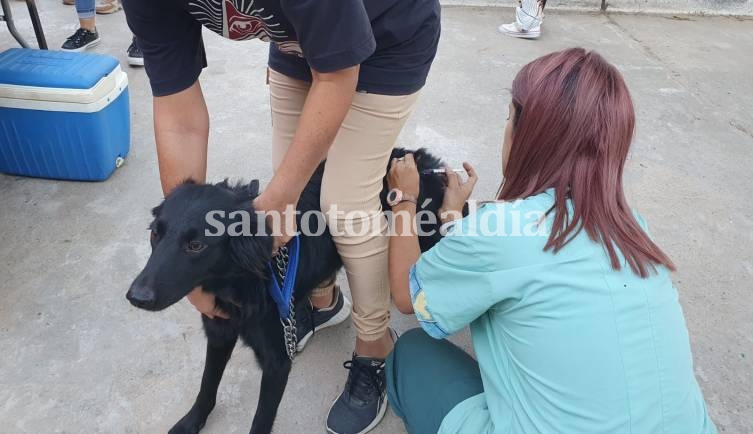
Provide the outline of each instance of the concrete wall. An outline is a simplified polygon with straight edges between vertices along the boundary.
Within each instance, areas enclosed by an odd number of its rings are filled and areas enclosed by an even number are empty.
[[[753,16],[753,0],[605,0],[606,10],[616,12],[645,13],[678,14],[729,15],[742,16]],[[588,11],[599,11],[602,7],[602,0],[575,0],[571,1],[559,0],[550,0],[546,3],[548,9]],[[444,5],[481,6],[500,6],[509,7],[517,4],[517,0],[441,0]]]

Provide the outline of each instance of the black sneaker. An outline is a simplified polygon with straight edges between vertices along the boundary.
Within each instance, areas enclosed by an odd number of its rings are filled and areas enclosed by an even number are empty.
[[[333,301],[330,307],[321,309],[314,309],[310,302],[303,303],[296,309],[296,321],[298,342],[297,347],[297,351],[302,351],[309,339],[313,336],[316,331],[339,324],[346,320],[350,314],[351,308],[351,303],[343,294],[338,285],[335,285],[333,293]]]
[[[81,51],[99,44],[100,40],[97,30],[91,31],[80,27],[76,32],[67,39],[61,48],[68,51]]]
[[[343,392],[333,403],[329,411],[326,425],[328,433],[337,434],[362,434],[371,430],[380,422],[384,415],[387,407],[386,390],[385,364],[383,359],[360,357],[354,353],[352,359],[342,365],[350,371]]]
[[[130,45],[127,50],[127,56],[128,64],[132,66],[144,66],[143,54],[141,50],[136,41],[135,35]]]

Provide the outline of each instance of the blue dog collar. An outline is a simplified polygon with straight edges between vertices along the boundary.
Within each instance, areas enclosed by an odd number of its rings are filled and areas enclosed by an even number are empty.
[[[274,301],[276,305],[281,320],[290,320],[293,314],[293,292],[296,279],[300,253],[300,237],[297,235],[290,240],[286,246],[282,247],[276,256],[272,258],[268,266],[271,273],[271,278],[268,288],[268,292]],[[278,275],[282,281],[282,287],[278,281]]]

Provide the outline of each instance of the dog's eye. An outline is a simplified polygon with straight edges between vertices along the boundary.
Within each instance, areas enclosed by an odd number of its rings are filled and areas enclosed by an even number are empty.
[[[203,243],[195,240],[193,241],[188,242],[187,247],[186,247],[188,252],[193,253],[197,253],[203,251],[207,246]]]
[[[150,230],[150,241],[154,242],[155,241],[157,240],[158,236],[155,230]]]

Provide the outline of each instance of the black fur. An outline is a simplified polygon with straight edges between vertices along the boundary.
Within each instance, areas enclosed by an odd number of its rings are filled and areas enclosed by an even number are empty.
[[[444,198],[445,180],[444,175],[439,174],[420,175],[420,187],[418,201],[418,211],[426,211],[432,213],[435,217],[435,224],[421,223],[419,227],[419,243],[422,251],[426,251],[441,239],[439,213]],[[406,153],[412,153],[419,172],[428,169],[442,168],[444,164],[441,160],[428,152],[423,148],[413,151],[397,148],[393,150],[391,158],[399,158],[404,157]],[[385,177],[380,198],[384,210],[392,209],[386,202],[386,197],[389,190],[386,177]],[[391,168],[391,160],[387,170]]]
[[[250,433],[270,433],[286,385],[291,364],[284,347],[282,328],[275,305],[267,293],[267,285],[272,278],[267,265],[272,257],[272,238],[266,235],[240,236],[205,236],[205,230],[216,231],[205,219],[209,211],[224,211],[226,217],[217,219],[227,227],[241,219],[228,216],[235,211],[252,210],[253,199],[259,195],[259,183],[255,180],[249,184],[232,186],[227,181],[214,185],[205,185],[187,182],[177,188],[153,211],[152,234],[152,253],[145,267],[129,288],[127,297],[132,304],[143,309],[157,311],[168,307],[181,299],[197,286],[216,295],[216,304],[230,315],[230,320],[202,318],[207,338],[206,360],[200,390],[194,404],[186,415],[171,429],[169,433],[197,433],[204,425],[215,404],[217,390],[226,365],[239,337],[252,348],[262,371],[260,396]],[[335,276],[342,263],[329,232],[325,230],[321,236],[301,236],[301,251],[294,291],[297,309],[306,301],[309,292]],[[421,176],[420,206],[429,198],[424,209],[436,213],[442,203],[444,184],[442,175]],[[323,165],[315,173],[300,197],[298,223],[300,229],[302,216],[308,211],[318,211]],[[414,152],[419,170],[442,167],[442,162],[422,149]],[[422,228],[437,231],[436,236],[420,238],[422,250],[430,248],[440,237],[437,225]],[[313,234],[324,221],[310,218],[308,224]],[[199,252],[188,252],[191,240],[206,246]],[[407,151],[396,148],[392,157],[402,157]],[[256,233],[256,216],[252,213],[251,232]],[[381,196],[384,208],[389,209],[385,202],[387,181]]]

